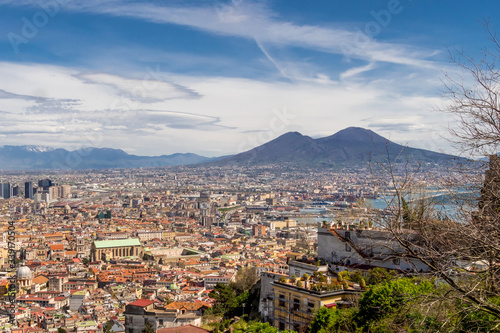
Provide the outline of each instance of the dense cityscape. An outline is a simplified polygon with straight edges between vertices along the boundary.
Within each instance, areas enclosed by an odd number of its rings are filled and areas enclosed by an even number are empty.
[[[3,330],[56,331],[61,328],[77,332],[98,332],[108,324],[114,332],[142,332],[147,321],[159,332],[170,332],[168,328],[190,325],[210,329],[210,316],[217,301],[212,293],[217,284],[228,285],[241,282],[243,274],[254,274],[252,284],[260,279],[260,288],[254,301],[246,306],[247,315],[261,319],[282,330],[304,331],[313,318],[315,309],[325,306],[349,307],[362,291],[359,280],[347,281],[347,285],[310,294],[311,286],[298,288],[296,284],[277,284],[282,281],[320,274],[332,285],[342,271],[360,272],[366,277],[375,266],[405,273],[417,268],[428,271],[421,263],[401,260],[375,241],[369,242],[375,233],[390,243],[390,236],[379,226],[388,209],[376,209],[370,202],[394,193],[389,176],[381,178],[366,170],[337,172],[284,169],[278,166],[226,168],[208,166],[167,168],[7,173],[3,178],[0,218],[4,230],[1,257],[4,274],[0,284],[4,310],[13,312],[13,317],[6,312],[1,316]],[[441,169],[414,174],[413,182],[423,188],[430,186],[429,179],[436,179],[445,172]],[[300,298],[275,301],[282,291],[291,288]],[[297,312],[287,312],[289,301]],[[12,301],[12,284],[18,290]],[[357,236],[349,236],[349,230],[356,231]]]
[[[500,332],[500,73],[499,2],[459,2],[423,0],[294,1],[290,0],[0,0],[0,333],[441,333]]]

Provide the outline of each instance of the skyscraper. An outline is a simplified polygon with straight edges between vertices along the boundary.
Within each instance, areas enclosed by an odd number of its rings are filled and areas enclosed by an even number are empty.
[[[45,180],[39,180],[38,184],[39,188],[43,188],[44,191],[48,191],[49,189],[49,187],[53,186],[53,184],[52,180],[48,179],[43,179]]]
[[[33,193],[34,195],[33,187],[33,183],[31,182],[25,182],[25,198],[28,199],[33,199]]]
[[[9,199],[12,195],[12,188],[10,184],[11,183],[0,183],[0,190],[1,196],[5,199]]]

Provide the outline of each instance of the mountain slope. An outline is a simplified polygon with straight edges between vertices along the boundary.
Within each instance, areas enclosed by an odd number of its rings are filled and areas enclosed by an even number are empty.
[[[56,149],[39,146],[6,146],[0,147],[0,170],[79,169],[131,168],[146,167],[155,167],[207,163],[217,166],[244,166],[276,164],[281,165],[290,165],[302,167],[323,167],[327,168],[352,167],[362,167],[373,161],[381,161],[390,157],[391,161],[402,162],[407,160],[428,164],[444,164],[454,160],[466,160],[455,156],[443,154],[431,151],[403,146],[390,141],[370,130],[357,127],[349,127],[330,136],[316,139],[294,132],[286,133],[275,139],[251,150],[232,156],[216,158],[209,158],[193,154],[178,154],[149,157],[126,154],[123,150],[106,148],[89,148],[70,152],[64,149]]]
[[[296,132],[289,132],[263,145],[250,150],[212,163],[219,165],[282,164],[301,166],[333,167],[358,166],[365,165],[371,161],[381,161],[389,156],[393,160],[402,161],[407,159],[424,163],[439,164],[459,158],[455,156],[415,148],[407,147],[392,142],[370,130],[357,127],[349,127],[330,136],[317,139],[313,139]]]
[[[127,154],[124,150],[105,148],[94,148],[82,149],[74,151],[68,151],[64,149],[54,149],[46,147],[22,146],[4,146],[0,148],[0,170],[28,170],[51,169],[90,169],[123,168],[154,167],[177,165],[197,164],[213,160],[214,159],[192,154],[181,154],[165,155],[153,157],[139,156]]]
[[[313,157],[318,149],[322,149],[317,144],[314,139],[296,132],[289,132],[265,144],[246,152],[242,153],[220,160],[222,165],[229,161],[232,164],[267,164],[280,163],[287,160],[293,161],[306,160]]]

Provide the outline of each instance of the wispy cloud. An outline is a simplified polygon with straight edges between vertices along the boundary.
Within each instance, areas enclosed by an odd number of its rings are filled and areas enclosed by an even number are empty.
[[[340,74],[340,78],[343,79],[349,78],[350,77],[355,76],[364,72],[370,71],[376,67],[375,63],[370,63],[368,64],[369,65],[352,68]]]
[[[16,99],[28,101],[32,101],[41,102],[47,100],[46,98],[41,97],[37,96],[23,95],[10,92],[0,89],[0,99]]]
[[[149,76],[145,79],[139,80],[126,78],[115,75],[100,73],[94,73],[92,74],[82,74],[77,76],[87,82],[111,86],[116,89],[118,95],[125,96],[131,100],[147,103],[151,103],[163,101],[171,99],[192,99],[201,98],[200,94],[188,88],[181,85],[165,81],[163,77],[157,77]]]
[[[173,6],[158,2],[152,3],[112,0],[105,1],[99,0],[87,0],[85,1],[61,1],[61,7],[66,10],[96,13],[122,17],[130,17],[160,24],[174,24],[193,28],[213,34],[239,37],[258,41],[260,45],[267,43],[278,46],[290,46],[336,54],[344,54],[349,49],[349,57],[368,61],[372,63],[378,61],[404,65],[428,68],[436,68],[436,64],[430,59],[438,51],[422,49],[399,43],[381,42],[364,34],[360,42],[359,31],[337,27],[328,27],[316,25],[297,24],[293,22],[280,20],[276,15],[263,5],[247,1],[230,4],[213,3],[195,6]],[[32,1],[22,0],[10,1],[0,0],[0,4],[21,5],[33,5]],[[268,60],[272,61],[272,57],[267,54]]]

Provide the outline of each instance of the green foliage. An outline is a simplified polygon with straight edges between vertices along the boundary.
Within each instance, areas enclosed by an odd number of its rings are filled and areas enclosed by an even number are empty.
[[[359,271],[354,271],[349,274],[350,279],[349,280],[353,282],[360,283],[363,279],[362,273]]]
[[[322,332],[330,332],[334,325],[337,319],[338,315],[337,311],[324,307],[322,307],[317,311],[313,320],[309,326],[309,332],[313,333]]]
[[[269,323],[253,322],[248,323],[242,320],[241,319],[238,323],[234,324],[232,332],[237,333],[280,333],[278,332],[287,333],[297,333],[293,331],[284,330],[286,331],[280,331],[276,328],[272,327]]]
[[[420,200],[416,200],[416,204],[410,207],[407,201],[403,198],[401,198],[402,202],[401,201],[402,207],[402,217],[405,227],[411,227],[414,223],[419,221],[423,219],[425,214],[427,203],[422,197]]]
[[[420,282],[415,279],[405,278],[391,281],[378,285],[372,287],[371,289],[364,293],[359,302],[359,309],[358,318],[360,323],[365,325],[369,322],[378,320],[384,316],[393,313],[411,300],[415,300],[419,296],[432,292],[434,288],[430,282],[426,281]]]
[[[297,285],[297,287],[302,288],[303,286],[303,284],[301,280],[298,280]]]
[[[440,291],[436,290],[429,281],[413,278],[402,278],[373,286],[370,290],[363,293],[358,306],[347,309],[329,309],[325,307],[319,309],[309,327],[308,333],[347,332],[370,332],[374,333],[399,332],[408,332],[419,333],[451,331],[449,322],[452,314],[446,304],[440,304],[433,308],[423,304],[421,296],[432,294],[437,295]],[[471,324],[464,332],[470,331]]]
[[[237,306],[235,294],[231,286],[223,284],[217,284],[214,288],[214,290],[209,293],[209,297],[214,298],[216,302],[212,308],[212,313],[217,314],[223,314],[227,312],[232,311]]]
[[[386,269],[384,268],[378,267],[369,271],[368,281],[367,281],[369,285],[373,285],[382,283],[383,282],[391,281],[397,277],[397,273],[395,271]]]
[[[343,287],[342,283],[334,282],[333,282],[329,284],[318,283],[310,285],[310,289],[314,291],[332,291],[342,289]]]
[[[338,281],[341,282],[344,280],[350,280],[350,272],[348,271],[343,271],[338,274],[338,276],[342,279],[340,280]]]
[[[472,331],[477,332],[492,332],[497,330],[498,321],[497,317],[484,311],[479,310],[462,301],[457,301],[457,309],[461,311],[459,311],[459,320],[461,328],[463,332],[468,332]],[[489,301],[497,306],[500,305],[500,300],[499,296],[494,298],[490,298]]]
[[[403,221],[408,222],[410,222],[412,218],[409,206],[407,202],[403,197],[402,200]]]
[[[231,321],[229,319],[225,319],[221,321],[213,324],[213,328],[212,332],[215,333],[225,332],[230,325]]]
[[[237,315],[240,316],[243,314],[243,310],[242,303],[248,304],[250,294],[248,290],[238,294],[232,285],[217,284],[214,288],[214,290],[209,293],[209,297],[214,298],[215,300],[215,304],[209,312],[217,315],[221,315],[227,318]]]
[[[352,309],[339,310],[331,308],[322,307],[317,311],[313,320],[309,326],[308,331],[310,333],[318,333],[341,332],[352,332],[356,331],[356,326],[355,322],[354,317],[356,313],[355,309],[351,308]]]
[[[58,331],[56,332],[61,333],[67,333],[67,331],[63,328],[58,328]]]

